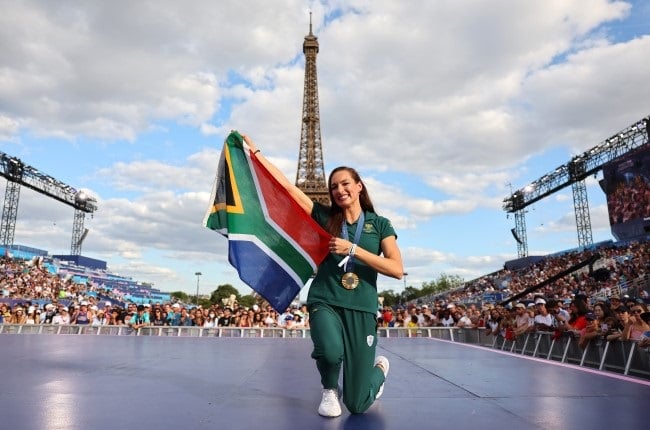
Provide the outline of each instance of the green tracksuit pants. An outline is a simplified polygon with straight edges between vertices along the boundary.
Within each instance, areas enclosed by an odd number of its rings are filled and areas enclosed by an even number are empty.
[[[311,357],[315,359],[323,388],[328,389],[337,389],[341,365],[343,365],[343,403],[351,413],[364,413],[374,401],[379,388],[386,378],[380,368],[374,366],[375,354],[377,342],[377,327],[376,316],[370,313],[352,310],[321,304],[312,304],[309,311],[310,332],[314,347]]]

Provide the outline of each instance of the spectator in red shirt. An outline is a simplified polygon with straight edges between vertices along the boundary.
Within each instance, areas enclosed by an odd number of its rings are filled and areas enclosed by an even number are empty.
[[[587,320],[585,316],[589,311],[586,302],[581,298],[575,298],[571,303],[569,308],[570,318],[567,324],[567,329],[577,334],[579,334],[588,325]]]
[[[388,327],[390,323],[393,319],[393,315],[392,308],[389,306],[385,306],[382,313],[383,327]]]

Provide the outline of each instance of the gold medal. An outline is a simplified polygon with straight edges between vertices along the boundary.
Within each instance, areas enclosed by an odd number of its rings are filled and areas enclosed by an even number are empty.
[[[342,286],[346,289],[351,290],[356,289],[359,284],[359,278],[357,274],[352,272],[346,272],[342,277]]]

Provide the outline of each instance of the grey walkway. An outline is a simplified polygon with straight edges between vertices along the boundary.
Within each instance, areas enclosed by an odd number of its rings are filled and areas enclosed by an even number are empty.
[[[311,343],[309,339],[280,339],[46,335],[0,335],[0,428],[13,430],[60,429],[70,430],[175,429],[399,429],[478,429],[606,429],[645,428],[650,421],[650,382],[634,382],[618,375],[606,376],[585,370],[464,345],[423,338],[380,339],[379,352],[391,360],[391,369],[383,397],[365,414],[350,416],[346,410],[340,418],[326,419],[316,414],[320,393],[319,380],[313,361],[309,358]]]

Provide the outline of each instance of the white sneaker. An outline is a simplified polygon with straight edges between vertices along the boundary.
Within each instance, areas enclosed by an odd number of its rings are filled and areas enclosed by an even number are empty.
[[[339,397],[336,389],[323,389],[322,398],[321,402],[319,406],[318,411],[319,415],[326,417],[337,417],[341,415],[341,407],[339,401]]]
[[[390,367],[388,359],[384,356],[377,356],[375,360],[375,366],[377,366],[381,369],[384,374],[385,378],[386,378]],[[384,388],[384,384],[382,383],[376,395],[375,399],[379,399],[383,393]]]

